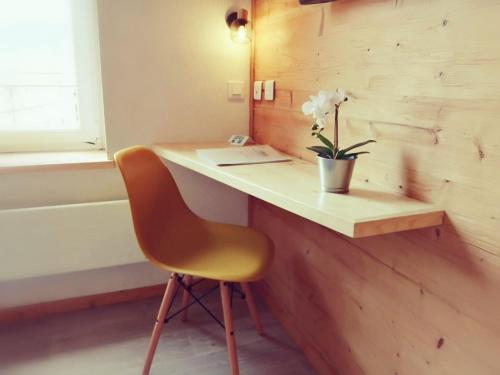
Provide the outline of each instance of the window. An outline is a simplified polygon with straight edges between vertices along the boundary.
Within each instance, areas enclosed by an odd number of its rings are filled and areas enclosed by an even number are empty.
[[[103,118],[98,39],[96,0],[0,0],[0,152],[56,151],[69,150],[103,149]]]

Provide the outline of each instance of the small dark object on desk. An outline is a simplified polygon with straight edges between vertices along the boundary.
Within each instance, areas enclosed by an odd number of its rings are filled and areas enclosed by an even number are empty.
[[[335,0],[299,0],[300,4],[303,5],[317,4],[322,3],[337,1]]]

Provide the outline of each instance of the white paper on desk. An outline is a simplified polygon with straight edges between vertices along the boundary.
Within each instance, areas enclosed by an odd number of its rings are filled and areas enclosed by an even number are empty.
[[[270,146],[268,145],[253,145],[255,146],[234,147],[203,149],[199,149],[196,151],[199,158],[211,164],[220,166],[231,165],[252,164],[278,162],[287,161],[291,159],[281,154]]]

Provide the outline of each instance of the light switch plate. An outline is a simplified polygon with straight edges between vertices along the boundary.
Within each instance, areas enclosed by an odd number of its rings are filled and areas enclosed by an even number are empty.
[[[275,82],[274,80],[266,80],[264,84],[264,96],[265,100],[270,101],[274,100]]]
[[[255,81],[254,84],[254,91],[253,96],[254,100],[260,100],[262,99],[263,81]]]
[[[237,100],[244,99],[243,90],[244,83],[241,81],[228,81],[227,84],[227,95],[228,99]]]

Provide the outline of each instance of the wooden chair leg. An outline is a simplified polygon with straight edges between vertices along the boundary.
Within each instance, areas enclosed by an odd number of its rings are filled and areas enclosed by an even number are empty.
[[[182,303],[182,308],[184,308],[188,305],[190,296],[187,290],[183,290]],[[186,275],[185,280],[185,284],[186,286],[190,286],[192,282],[192,276],[188,275]],[[188,309],[186,308],[187,309],[183,311],[182,316],[182,321],[187,321],[188,315]]]
[[[252,292],[250,286],[247,282],[242,282],[241,284],[250,313],[251,316],[254,321],[256,328],[257,331],[259,335],[263,335],[263,328],[259,313],[258,312]]]
[[[228,282],[220,281],[220,289],[222,304],[226,337],[227,346],[228,350],[229,360],[232,375],[239,375],[239,370],[236,347],[236,343],[234,335],[232,315],[230,299],[230,290]]]
[[[176,273],[172,273],[168,282],[164,296],[158,313],[156,321],[150,341],[146,359],[145,364],[143,370],[143,375],[147,375],[149,374],[153,359],[158,343],[164,325],[164,321],[172,304],[176,289],[178,285]]]

